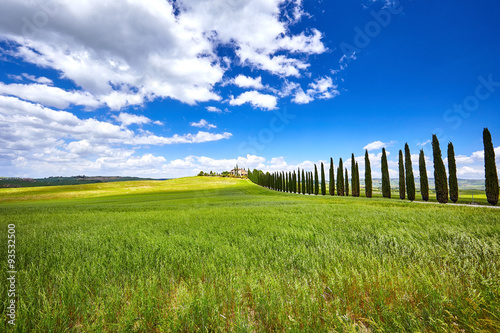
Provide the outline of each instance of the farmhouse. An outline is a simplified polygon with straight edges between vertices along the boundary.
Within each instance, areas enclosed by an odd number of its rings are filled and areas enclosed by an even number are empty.
[[[244,169],[239,169],[235,168],[230,171],[231,174],[237,176],[248,176],[248,174],[246,170]]]

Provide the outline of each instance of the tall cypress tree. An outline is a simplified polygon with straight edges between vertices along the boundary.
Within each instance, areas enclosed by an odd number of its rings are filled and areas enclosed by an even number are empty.
[[[310,186],[310,194],[312,195],[314,192],[314,183],[313,172],[311,172],[313,171],[309,172],[309,178],[310,182],[309,180]]]
[[[330,173],[329,175],[330,179],[328,182],[328,191],[330,194],[331,195],[335,195],[335,175],[333,171],[333,158],[330,157]]]
[[[356,191],[357,190],[356,181],[356,163],[355,159],[354,154],[352,154],[351,159],[351,176],[352,192],[352,196],[355,197],[359,196]]]
[[[309,194],[310,194],[309,191],[309,172],[306,172],[306,193]]]
[[[339,164],[337,172],[337,193],[339,196],[343,196],[345,195],[344,190],[345,190],[343,173],[344,173],[343,164],[342,158],[339,159]]]
[[[382,181],[382,193],[384,198],[391,198],[391,187],[388,168],[387,157],[385,148],[382,148],[382,159],[381,163]]]
[[[456,162],[453,144],[449,141],[447,153],[448,157],[449,182],[449,188],[450,200],[456,203],[458,199],[459,195],[458,190],[458,186],[457,171]]]
[[[304,169],[302,169],[302,194],[305,194],[306,193],[305,184],[306,186],[305,174]]]
[[[330,195],[335,195],[335,175],[333,169],[333,158],[330,157],[330,171],[328,185],[328,193],[330,193]]]
[[[491,205],[497,205],[499,198],[499,183],[497,169],[495,159],[495,153],[490,132],[487,128],[484,128],[483,133],[484,154],[485,164],[485,186],[486,190],[487,200]]]
[[[366,150],[365,153],[365,194],[367,198],[372,198],[372,183],[371,168],[371,164],[369,158],[368,150]]]
[[[326,195],[326,183],[324,167],[323,161],[321,164],[321,193],[322,195]]]
[[[419,157],[419,163],[420,185],[420,190],[422,198],[424,201],[428,201],[429,197],[429,189],[428,178],[427,174],[425,158],[424,151],[425,150],[421,149]]]
[[[349,196],[349,178],[347,168],[345,168],[345,176],[344,180],[345,188],[345,195],[348,196]]]
[[[406,142],[405,147],[405,160],[406,182],[406,187],[408,199],[411,201],[415,201],[415,183],[412,164],[411,157],[410,148],[409,150],[409,146]]]
[[[402,150],[399,150],[399,195],[401,200],[405,199],[405,173],[404,166],[403,155]]]
[[[298,168],[297,179],[298,177],[297,181],[298,187],[298,193],[300,194],[302,192],[301,189],[301,180],[300,176],[301,178],[300,168]]]
[[[287,172],[285,172],[286,176],[286,187],[285,192],[289,192],[290,181],[289,177],[289,173]]]
[[[359,166],[357,161],[356,164],[356,168],[355,172],[356,176],[356,191],[357,195],[355,196],[359,197],[360,195],[360,183],[359,170]]]
[[[315,163],[314,184],[314,194],[317,195],[319,194],[319,183],[318,170],[316,165]]]
[[[433,149],[434,167],[434,176],[436,196],[439,203],[448,203],[448,191],[446,171],[442,158],[439,142],[436,135],[433,133],[432,145]]]
[[[309,194],[309,172],[306,172],[305,175],[305,193]]]

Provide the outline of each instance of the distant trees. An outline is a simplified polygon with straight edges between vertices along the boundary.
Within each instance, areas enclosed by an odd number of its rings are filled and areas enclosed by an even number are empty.
[[[330,162],[329,177],[329,193],[331,196],[335,195],[335,186],[334,169],[333,158],[330,158]]]
[[[443,203],[448,203],[448,188],[447,183],[446,170],[442,158],[439,142],[436,135],[433,134],[432,142],[434,163],[434,176],[436,196],[438,202]]]
[[[490,132],[487,128],[484,128],[483,133],[484,156],[485,164],[485,185],[487,200],[491,205],[497,205],[499,198],[499,183],[497,170],[495,158],[495,153]]]
[[[349,196],[349,180],[348,171],[346,167],[345,169],[345,181],[344,179],[345,185],[345,195],[348,196]]]
[[[403,155],[402,150],[399,150],[399,164],[398,162],[399,168],[399,196],[401,200],[405,199],[405,191],[406,193],[405,186],[405,171],[404,166]]]
[[[365,153],[365,194],[367,198],[372,198],[372,181],[371,170],[371,166],[369,158],[368,150],[366,150]]]
[[[456,203],[458,199],[459,195],[458,190],[458,186],[457,171],[456,162],[453,144],[450,141],[448,144],[447,156],[448,154],[448,161],[449,183],[449,192],[450,200]]]
[[[391,198],[391,188],[389,175],[387,157],[385,148],[382,148],[382,159],[381,163],[382,179],[382,193],[384,198]]]
[[[321,185],[321,195],[327,195],[325,168],[324,162],[321,162],[321,179],[318,173],[318,166],[314,164],[314,171],[307,172],[299,168],[291,171],[270,173],[255,169],[247,171],[248,178],[255,183],[273,190],[300,194],[319,195]],[[446,174],[447,170],[443,161],[438,137],[433,133],[432,140],[435,189],[437,201],[441,203],[447,203],[449,199],[455,204],[459,198],[456,158],[452,142],[448,143],[447,155],[449,179]],[[330,156],[328,195],[348,196],[350,192],[353,197],[360,197],[360,184],[359,165],[353,152],[351,158],[351,180],[349,184],[349,168],[344,167],[342,158],[339,158],[339,164],[337,168],[337,180],[335,176],[333,158]],[[485,167],[485,185],[488,202],[493,205],[498,204],[500,190],[494,148],[489,130],[484,127],[483,136]],[[404,150],[399,150],[399,199],[415,200],[416,192],[411,153],[408,143],[405,143]],[[426,166],[426,157],[422,148],[419,155],[420,193],[424,201],[429,201],[429,183]],[[382,194],[384,198],[391,198],[391,184],[387,157],[388,153],[384,147],[382,151],[381,163],[382,179]],[[373,194],[373,184],[369,151],[365,149],[365,196],[371,198]],[[219,174],[212,171],[208,174],[202,171],[197,175],[202,176],[229,176],[234,177],[238,174],[245,174],[244,169],[239,169],[237,164],[231,174],[226,171]]]
[[[409,147],[407,143],[405,143],[405,161],[406,183],[406,187],[408,200],[413,201],[415,200],[415,184],[413,170],[411,158],[411,155]]]
[[[339,160],[339,165],[337,171],[337,194],[340,196],[344,196],[344,190],[345,190],[343,173],[344,171],[343,166],[343,162],[341,157]]]
[[[425,150],[421,149],[419,157],[419,164],[420,186],[420,190],[422,198],[422,200],[427,201],[428,201],[429,197],[429,189],[428,178],[427,174],[425,158],[424,151]]]

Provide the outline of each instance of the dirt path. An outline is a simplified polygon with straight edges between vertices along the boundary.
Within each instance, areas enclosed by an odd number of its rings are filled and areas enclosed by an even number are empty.
[[[479,208],[487,208],[500,209],[500,206],[494,206],[478,205],[466,204],[462,204],[446,203],[445,205],[455,206],[459,206]],[[428,204],[444,205],[442,203],[434,202],[417,201],[413,201],[413,203]]]

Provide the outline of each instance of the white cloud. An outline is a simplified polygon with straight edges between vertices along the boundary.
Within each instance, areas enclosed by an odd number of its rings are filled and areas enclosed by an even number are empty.
[[[204,119],[202,119],[198,122],[192,122],[191,121],[190,126],[201,128],[205,128],[209,129],[213,128],[217,128],[218,127],[214,125],[209,123]]]
[[[323,77],[317,79],[313,82],[308,85],[309,89],[305,92],[298,84],[288,82],[283,89],[283,95],[287,95],[293,92],[295,97],[291,101],[298,104],[306,104],[317,99],[330,99],[337,96],[341,93],[337,90],[338,86],[334,84],[331,77]]]
[[[87,92],[77,91],[66,91],[57,87],[50,86],[43,84],[5,84],[0,81],[0,95],[15,96],[25,100],[43,104],[44,105],[61,109],[64,109],[71,105],[80,105],[92,108],[99,107],[100,103],[94,96]]]
[[[430,139],[426,141],[421,143],[417,143],[416,145],[418,146],[422,146],[422,147],[427,145],[427,144],[431,143],[431,140]]]
[[[381,141],[374,141],[362,148],[365,150],[371,151],[373,150],[377,150],[385,147],[385,148],[393,146],[396,142],[397,141],[392,141],[388,143],[385,143]]]
[[[122,124],[122,126],[126,127],[132,124],[139,124],[137,125],[147,124],[151,122],[151,119],[148,118],[144,116],[140,116],[132,114],[122,112],[117,116],[113,115],[112,117]]]
[[[321,32],[313,28],[292,33],[290,27],[305,15],[301,0],[188,0],[179,1],[151,0],[146,3],[136,0],[103,2],[98,0],[53,2],[48,7],[45,0],[20,1],[14,0],[2,0],[0,11],[10,14],[1,22],[0,38],[11,43],[12,47],[10,54],[36,66],[56,70],[63,79],[71,80],[80,90],[68,92],[46,89],[54,83],[49,79],[26,74],[25,78],[39,84],[26,87],[9,87],[11,95],[52,107],[63,108],[72,104],[93,107],[105,105],[116,110],[159,98],[171,98],[191,105],[201,102],[222,100],[214,88],[222,79],[227,69],[236,65],[264,70],[273,75],[301,77],[310,66],[308,56],[326,52]],[[249,80],[239,76],[238,83],[252,89],[263,89],[258,78]],[[30,21],[34,9],[47,14],[47,22],[36,25]],[[233,60],[218,54],[218,45],[232,47],[237,57]],[[27,89],[41,90],[37,94]]]
[[[45,77],[35,77],[34,75],[26,74],[28,73],[23,73],[22,76],[27,79],[34,82],[41,84],[48,85],[53,85],[53,81],[52,80]]]
[[[277,102],[277,98],[275,96],[266,94],[259,93],[259,92],[254,90],[252,91],[248,91],[243,93],[235,99],[232,95],[230,101],[230,105],[236,105],[238,106],[246,103],[250,103],[254,108],[259,108],[263,109],[270,110],[276,109]]]
[[[265,88],[262,84],[262,79],[260,76],[256,78],[252,78],[239,74],[232,82],[236,85],[243,88],[251,88],[259,90]]]
[[[309,84],[310,89],[307,90],[307,94],[316,98],[323,99],[329,99],[334,97],[338,95],[340,91],[336,90],[338,86],[333,84],[332,78],[328,77],[324,77],[315,80],[315,81]]]
[[[291,101],[297,104],[306,104],[314,100],[314,98],[307,94],[300,88],[296,91],[294,98]]]
[[[197,133],[175,134],[169,137],[158,136],[147,131],[132,131],[123,124],[142,123],[150,122],[149,118],[122,113],[116,117],[122,122],[122,126],[92,118],[82,119],[66,111],[58,111],[11,97],[0,96],[0,164],[3,170],[9,170],[12,175],[18,174],[15,168],[11,169],[25,160],[28,170],[33,173],[45,172],[45,175],[52,175],[63,174],[65,170],[71,173],[88,168],[89,172],[104,170],[104,166],[108,166],[115,171],[111,165],[117,165],[127,160],[134,161],[136,150],[145,145],[151,145],[190,144],[215,141],[232,138],[232,134],[227,132],[221,133],[210,133],[201,131]],[[138,161],[129,163],[137,165]]]
[[[222,110],[216,107],[212,106],[207,106],[206,109],[209,112],[220,113],[224,112]]]

